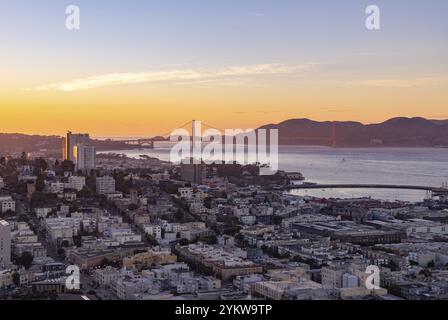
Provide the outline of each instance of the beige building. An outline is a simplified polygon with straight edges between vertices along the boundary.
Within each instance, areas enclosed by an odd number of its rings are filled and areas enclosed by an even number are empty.
[[[0,270],[0,288],[4,288],[13,285],[13,280],[12,275],[15,271],[8,269],[4,269],[6,270]]]
[[[243,258],[237,256],[232,252],[223,250],[223,248],[214,246],[198,244],[199,245],[191,245],[183,247],[176,247],[176,250],[179,255],[197,267],[211,271],[219,278],[225,281],[237,276],[249,275],[263,272],[263,267]]]
[[[253,297],[262,298],[270,300],[282,300],[285,292],[289,290],[315,290],[322,289],[322,285],[316,282],[306,279],[301,279],[297,281],[271,281],[259,282],[252,285],[250,290]]]
[[[129,268],[134,267],[140,270],[146,268],[159,265],[175,263],[177,261],[177,257],[174,255],[172,255],[170,250],[166,250],[158,251],[149,250],[149,251],[137,254],[130,257],[125,257],[123,260],[123,267]]]

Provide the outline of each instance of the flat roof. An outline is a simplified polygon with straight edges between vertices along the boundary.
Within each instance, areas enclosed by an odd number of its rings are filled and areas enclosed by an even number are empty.
[[[0,220],[0,225],[5,226],[9,226],[9,223],[8,222],[4,220]]]

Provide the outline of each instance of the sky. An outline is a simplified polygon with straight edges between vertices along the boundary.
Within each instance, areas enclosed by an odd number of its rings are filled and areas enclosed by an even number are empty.
[[[217,128],[252,128],[268,123],[277,123],[290,118],[310,118],[316,120],[352,120],[367,123],[379,122],[398,116],[448,119],[448,0],[308,0],[70,0],[0,0],[0,113],[2,121],[1,132],[16,132],[32,134],[64,134],[67,130],[86,132],[99,137],[149,136],[169,133],[191,119],[201,120]],[[381,30],[369,30],[365,27],[366,7],[373,4],[380,8]],[[72,4],[80,7],[80,30],[67,30],[65,8]]]

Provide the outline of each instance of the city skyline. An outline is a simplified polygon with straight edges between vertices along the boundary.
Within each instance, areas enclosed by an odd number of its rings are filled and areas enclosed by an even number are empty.
[[[125,4],[82,1],[76,1],[81,11],[81,30],[69,31],[64,26],[66,2],[42,1],[39,6],[32,6],[30,1],[21,0],[13,3],[0,4],[2,14],[16,19],[0,19],[2,37],[0,66],[4,71],[0,77],[0,100],[4,122],[2,131],[32,134],[64,134],[67,127],[99,137],[116,137],[149,136],[171,131],[186,118],[197,118],[221,128],[252,128],[293,118],[310,118],[316,120],[349,120],[372,123],[399,116],[439,119],[448,118],[446,110],[448,73],[445,13],[448,9],[446,1],[433,1],[431,8],[422,1],[410,3],[403,1],[375,1],[381,11],[381,30],[369,31],[364,26],[367,1],[321,1],[310,3],[294,1],[237,1],[215,2],[191,1],[187,4],[179,1],[157,2],[130,1]]]
[[[343,303],[448,300],[448,82],[447,1],[327,0],[130,0],[126,1],[84,0],[0,1],[0,109],[3,121],[0,131],[0,301],[11,302],[31,300],[47,301],[112,301],[115,306],[125,301],[138,301],[170,318],[224,318],[244,315],[269,319],[313,301],[345,307]]]

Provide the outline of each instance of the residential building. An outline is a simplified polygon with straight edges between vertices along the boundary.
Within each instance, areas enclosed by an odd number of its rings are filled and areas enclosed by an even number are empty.
[[[68,182],[65,187],[68,189],[72,189],[77,191],[81,191],[86,185],[86,181],[85,177],[81,176],[71,176],[68,178]]]
[[[3,213],[8,212],[6,211],[11,211],[15,212],[16,204],[14,200],[13,200],[11,196],[0,196],[0,212]]]
[[[74,147],[73,151],[73,155],[75,162],[74,160],[76,170],[89,171],[95,169],[96,163],[96,151],[95,147],[82,144],[78,144]]]
[[[110,194],[114,194],[116,190],[115,187],[115,181],[113,177],[109,176],[105,176],[101,177],[97,177],[96,180],[96,192],[99,194],[106,194],[104,195]]]
[[[354,288],[358,287],[358,281],[359,279],[355,276],[348,273],[344,273],[342,277],[342,288]]]
[[[263,272],[263,267],[254,263],[253,262],[242,258],[231,252],[222,250],[223,248],[208,245],[198,244],[199,245],[192,244],[185,247],[176,247],[175,249],[178,255],[193,264],[200,264],[204,269],[209,269],[219,278],[225,281],[230,279],[235,276],[249,275]]]
[[[100,285],[110,285],[113,281],[117,281],[120,277],[120,272],[115,268],[108,266],[108,267],[101,269],[96,269],[94,272],[94,278],[96,283]]]
[[[63,140],[63,146],[62,151],[63,155],[63,160],[69,160],[73,162],[73,163],[77,163],[74,155],[74,149],[76,145],[81,144],[87,144],[90,142],[90,138],[89,134],[73,134],[73,133],[69,131],[66,136]]]
[[[49,193],[57,194],[61,194],[63,193],[65,188],[65,184],[62,182],[53,182],[48,185],[48,189]]]

